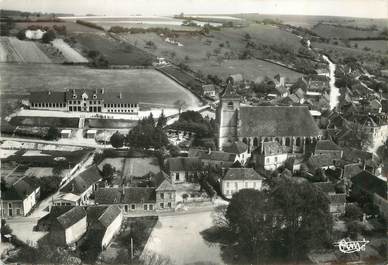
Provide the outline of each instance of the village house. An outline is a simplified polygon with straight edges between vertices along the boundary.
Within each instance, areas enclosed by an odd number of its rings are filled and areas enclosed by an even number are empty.
[[[196,157],[176,157],[174,158],[168,158],[166,162],[166,168],[171,180],[173,185],[188,182],[196,182],[199,174],[202,170],[202,165],[200,159]]]
[[[369,201],[376,205],[379,209],[380,213],[386,218],[388,218],[388,190],[387,177],[382,175],[376,176],[369,172],[364,170],[351,178],[352,185],[351,188],[351,193],[356,194],[360,196],[365,195],[369,200]]]
[[[240,141],[234,141],[234,142],[228,145],[228,144],[224,146],[223,151],[229,153],[236,154],[236,160],[240,162],[241,165],[245,165],[250,156],[250,155],[248,152],[248,146],[244,143]]]
[[[139,104],[133,101],[131,93],[123,92],[105,92],[105,89],[69,89],[65,92],[51,91],[43,91],[31,92],[29,97],[30,107],[31,109],[52,110],[60,111],[81,112],[113,113],[137,114],[139,111]]]
[[[101,248],[104,249],[109,245],[112,239],[120,230],[123,219],[123,215],[121,210],[118,206],[114,205],[108,206],[89,206],[86,211],[87,213],[88,233],[93,234],[97,241],[101,242]]]
[[[285,161],[287,160],[288,156],[287,150],[277,142],[276,141],[274,142],[265,142],[264,141],[262,150],[257,149],[255,150],[257,151],[253,152],[254,161],[256,162],[257,168],[268,170],[274,170],[283,165],[284,165]]]
[[[2,217],[6,218],[18,216],[25,216],[29,214],[38,201],[40,194],[40,187],[37,181],[34,177],[26,176],[16,181],[13,185],[9,187],[5,190],[1,192],[1,203]]]
[[[216,96],[216,90],[214,85],[212,84],[208,84],[206,85],[202,85],[203,95],[204,96],[210,97],[211,98],[215,98]]]
[[[122,209],[124,214],[127,214],[131,212],[150,212],[169,210],[174,210],[176,201],[176,191],[170,180],[169,176],[163,172],[157,174],[153,174],[150,181],[152,187],[133,187],[111,188],[104,188],[98,189],[95,193],[95,201],[96,205],[117,205]]]
[[[101,174],[99,170],[96,165],[92,165],[80,173],[67,183],[60,191],[61,193],[59,197],[54,200],[54,205],[84,205],[88,204],[89,198],[92,193],[97,189],[97,184],[102,178]],[[70,194],[72,195],[65,195]]]
[[[237,141],[241,141],[247,144],[249,153],[258,148],[263,151],[263,142],[269,142],[276,141],[287,148],[287,152],[292,153],[304,153],[305,146],[315,142],[323,135],[314,121],[307,107],[303,106],[290,107],[288,106],[259,106],[255,107],[247,106],[240,106],[240,98],[232,89],[229,85],[221,97],[219,106],[217,112],[218,136],[218,147],[221,151],[224,146]]]
[[[86,212],[83,207],[79,206],[75,206],[69,210],[53,219],[49,229],[50,232],[49,235],[50,242],[55,245],[63,246],[67,246],[71,245],[75,243],[86,233],[87,229],[87,221]]]
[[[346,201],[346,193],[336,193],[335,186],[332,182],[326,181],[328,182],[316,182],[312,184],[315,186],[327,195],[329,199],[330,204],[329,205],[329,210],[333,217],[338,217],[345,213]]]
[[[317,155],[321,155],[325,154],[329,155],[334,159],[341,159],[343,155],[343,151],[341,147],[340,147],[332,141],[330,140],[319,140],[316,145],[315,147],[314,154]]]
[[[210,167],[217,168],[228,168],[238,161],[237,156],[236,154],[222,151],[213,151],[209,150],[209,151],[201,149],[189,149],[188,156],[188,157],[192,157],[200,159],[202,166],[202,168]]]
[[[221,182],[221,186],[222,192],[227,198],[232,198],[233,194],[243,189],[252,189],[261,190],[263,187],[263,182],[262,184],[264,178],[252,168],[230,168],[226,173]]]

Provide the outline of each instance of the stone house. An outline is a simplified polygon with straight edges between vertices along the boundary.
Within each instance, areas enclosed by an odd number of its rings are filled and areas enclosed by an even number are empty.
[[[341,159],[343,155],[343,151],[341,147],[340,147],[332,141],[330,140],[319,140],[316,145],[315,147],[314,154],[317,155],[329,154],[335,159]]]
[[[30,213],[33,208],[36,204],[39,198],[40,194],[40,187],[37,179],[33,177],[25,176],[17,181],[11,186],[4,191],[1,192],[1,204],[2,216],[6,218],[9,217],[21,216],[25,216]]]
[[[196,157],[176,157],[174,158],[168,158],[166,162],[166,167],[172,183],[173,185],[188,182],[196,182],[199,174],[202,170],[202,165],[200,159]]]
[[[190,157],[194,157],[200,159],[202,167],[203,168],[209,167],[218,168],[228,168],[232,166],[238,159],[237,155],[233,153],[230,153],[222,151],[208,151],[201,149],[190,149],[188,153],[189,158]]]
[[[257,166],[257,168],[259,168],[267,170],[274,170],[283,165],[287,159],[288,158],[288,154],[284,147],[279,144],[279,143],[275,141],[276,142],[265,142],[264,141],[262,150],[258,150],[257,148],[257,151],[253,153],[254,160]]]
[[[332,215],[333,216],[337,217],[345,213],[346,201],[346,193],[336,193],[334,184],[332,182],[326,181],[328,182],[316,182],[312,184],[315,186],[327,195],[330,203],[329,206],[329,210]]]
[[[202,85],[203,95],[211,98],[215,98],[216,96],[216,90],[214,85],[212,84],[208,84],[206,85]]]
[[[263,187],[263,181],[264,177],[263,177],[252,168],[231,168],[230,167],[221,181],[221,187],[222,193],[228,198],[232,198],[233,194],[243,189],[252,189],[261,190]]]
[[[66,184],[59,192],[66,194],[67,193],[73,194],[79,198],[75,200],[75,205],[84,205],[88,204],[89,198],[92,193],[97,189],[97,183],[103,178],[97,166],[96,165],[92,165],[80,173]],[[68,203],[68,201],[62,201],[60,197],[59,199],[54,201],[54,205],[60,205],[64,203]]]

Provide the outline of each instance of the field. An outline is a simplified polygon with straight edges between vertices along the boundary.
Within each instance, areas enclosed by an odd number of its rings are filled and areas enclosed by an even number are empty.
[[[67,22],[21,22],[15,23],[15,28],[18,30],[25,29],[29,27],[30,26],[47,27],[52,28],[54,25],[59,26],[65,26],[68,34],[77,33],[95,33],[100,32],[99,30],[95,29],[75,23],[70,21],[65,21]]]
[[[2,74],[2,81],[1,85],[2,97],[15,97],[18,95],[26,95],[31,91],[54,89],[58,91],[62,91],[66,88],[72,87],[79,88],[100,88],[104,87],[106,91],[122,91],[132,93],[132,100],[141,103],[153,103],[171,106],[178,100],[183,100],[189,106],[196,106],[201,105],[199,101],[192,93],[169,78],[158,72],[150,69],[124,70],[96,69],[92,69],[81,66],[66,66],[54,64],[50,65],[39,64],[39,66],[31,64],[0,64],[0,71]]]
[[[0,57],[0,62],[7,62],[28,63],[51,63],[51,61],[38,47],[34,42],[30,41],[22,41],[14,37],[0,37],[0,47],[1,45],[0,51],[2,55]]]
[[[137,122],[138,121],[133,121],[122,119],[87,119],[85,123],[87,125],[91,128],[118,128],[116,129],[123,128],[131,128],[135,126]]]
[[[52,45],[60,51],[64,57],[66,62],[73,63],[88,63],[88,60],[71,47],[65,42],[61,39],[54,39],[56,40],[52,41]]]
[[[365,49],[365,48],[372,51],[382,53],[387,53],[388,51],[388,41],[384,40],[367,40],[363,41],[350,41],[351,46],[352,46],[353,48],[356,43],[358,47],[358,49]]]
[[[78,128],[78,124],[79,120],[78,118],[64,118],[54,117],[56,118],[48,117],[39,117],[15,116],[10,120],[10,124],[14,126],[30,126],[35,127],[33,126],[44,127],[48,127],[52,126],[62,128]]]
[[[313,27],[312,30],[320,36],[326,38],[333,38],[342,39],[357,38],[378,37],[380,34],[380,32],[376,30],[377,31],[367,30],[361,30],[349,28],[347,27],[330,25],[326,24],[320,24],[318,25]]]
[[[153,157],[149,157],[147,158],[126,158],[124,164],[123,172],[123,176],[128,177],[130,176],[141,177],[149,173],[150,172],[156,173],[160,172],[160,167],[157,159]]]
[[[125,158],[105,158],[98,166],[98,167],[101,171],[103,167],[105,164],[109,164],[117,171],[123,172],[121,171],[123,171],[124,159]]]
[[[290,81],[293,82],[297,79],[303,75],[296,72],[269,62],[264,61],[255,59],[249,59],[247,60],[224,60],[220,63],[214,63],[216,62],[209,63],[205,61],[199,62],[195,62],[189,63],[190,68],[196,71],[201,71],[208,74],[216,75],[220,78],[224,80],[230,75],[235,74],[242,74],[245,79],[253,81],[262,80],[265,76],[272,77],[279,74],[285,77]]]
[[[99,51],[108,61],[110,65],[119,65],[142,66],[147,66],[151,65],[154,60],[154,57],[141,50],[134,46],[127,43],[121,43],[115,40],[108,35],[94,34],[77,34],[74,36],[77,41],[76,47],[77,46],[86,53],[89,51]]]

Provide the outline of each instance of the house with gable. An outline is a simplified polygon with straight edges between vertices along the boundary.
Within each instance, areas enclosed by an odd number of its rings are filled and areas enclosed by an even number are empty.
[[[60,196],[54,201],[54,205],[60,205],[65,204],[65,205],[69,203],[73,205],[85,205],[89,203],[89,198],[97,188],[97,183],[103,178],[97,166],[96,165],[92,165],[80,173],[66,184],[60,191],[63,194],[73,194],[67,197],[71,197],[71,201],[65,199],[64,196]]]
[[[12,186],[5,188],[7,189],[1,192],[1,206],[2,216],[6,217],[25,216],[29,214],[38,201],[40,194],[40,187],[38,182],[35,177],[26,176],[16,181]]]
[[[244,143],[240,141],[234,141],[234,142],[228,145],[226,145],[223,147],[223,151],[229,153],[236,154],[236,160],[240,162],[241,165],[245,165],[250,156],[250,154],[248,154],[248,146]]]
[[[166,162],[166,168],[171,180],[172,184],[178,184],[188,182],[196,182],[198,178],[199,174],[202,170],[202,164],[200,159],[196,157],[175,157],[173,158],[168,158]]]
[[[89,206],[86,211],[87,213],[88,233],[92,233],[97,240],[97,241],[101,242],[101,248],[104,249],[109,245],[112,239],[120,230],[123,219],[123,215],[121,209],[116,205],[112,205],[108,206]]]
[[[343,149],[332,141],[330,140],[320,140],[316,143],[314,151],[315,156],[316,155],[321,155],[325,154],[329,155],[334,159],[341,159],[343,155]]]
[[[265,142],[264,141],[262,150],[257,149],[253,154],[254,160],[257,166],[257,168],[268,170],[274,170],[283,165],[287,159],[288,158],[288,154],[287,150],[276,141],[272,142]]]
[[[225,175],[221,181],[221,192],[228,198],[232,198],[233,194],[243,189],[252,189],[261,190],[263,187],[263,183],[264,177],[258,173],[252,168],[229,168]]]

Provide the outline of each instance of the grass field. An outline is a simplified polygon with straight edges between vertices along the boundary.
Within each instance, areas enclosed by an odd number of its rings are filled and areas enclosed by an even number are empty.
[[[1,45],[0,51],[2,54],[0,57],[0,62],[7,62],[28,63],[51,63],[51,61],[38,47],[33,41],[22,41],[14,37],[0,37],[0,47]]]
[[[124,159],[125,158],[105,158],[98,166],[98,167],[101,171],[102,169],[105,164],[109,164],[113,167],[114,167],[116,171],[122,172],[123,171]]]
[[[61,39],[56,39],[52,41],[52,45],[60,51],[64,57],[66,62],[71,63],[88,63],[88,59],[87,59],[80,54],[65,42]]]
[[[147,157],[149,158],[126,158],[124,163],[123,176],[128,177],[130,176],[141,177],[149,173],[150,172],[156,173],[160,172],[160,167],[157,158],[151,157]]]
[[[359,30],[346,27],[337,26],[325,24],[320,24],[316,26],[311,29],[320,36],[326,38],[334,38],[341,39],[358,38],[377,37],[380,35],[380,31],[364,30]]]
[[[350,41],[351,46],[352,46],[353,48],[356,43],[358,47],[358,49],[364,49],[366,46],[366,48],[371,50],[372,51],[382,53],[387,53],[388,51],[388,41],[384,40],[367,40],[363,41]]]
[[[118,128],[116,129],[123,128],[130,128],[134,127],[137,123],[137,121],[131,121],[123,119],[88,119],[84,122],[91,128]]]
[[[105,88],[105,91],[120,91],[132,93],[132,100],[141,103],[149,103],[164,104],[172,107],[177,100],[183,100],[189,106],[196,106],[200,105],[199,100],[189,91],[161,73],[150,69],[126,70],[92,69],[81,66],[46,65],[42,64],[37,65],[31,64],[9,64],[1,63],[0,70],[2,74],[1,86],[2,97],[7,97],[21,95],[26,95],[31,91],[41,91],[49,89],[53,90],[62,91],[66,88]]]
[[[151,65],[155,58],[142,50],[127,43],[121,43],[117,41],[110,37],[106,34],[76,34],[75,37],[78,43],[76,45],[86,52],[94,50],[94,51],[98,51],[108,60],[109,64],[114,65],[146,66]]]
[[[197,71],[201,71],[208,74],[216,75],[220,78],[225,80],[229,75],[236,74],[242,74],[245,79],[253,81],[257,79],[263,79],[265,76],[272,77],[278,74],[285,77],[290,81],[294,81],[303,75],[296,72],[269,62],[264,61],[255,59],[250,59],[246,60],[223,60],[220,64],[215,62],[209,63],[205,61],[199,62],[193,62],[188,64],[193,70]]]
[[[52,28],[54,25],[59,26],[65,26],[68,34],[77,33],[93,33],[100,32],[99,30],[95,29],[75,23],[70,21],[65,21],[67,22],[21,22],[15,23],[15,28],[18,30],[25,29],[31,26],[47,27]]]

